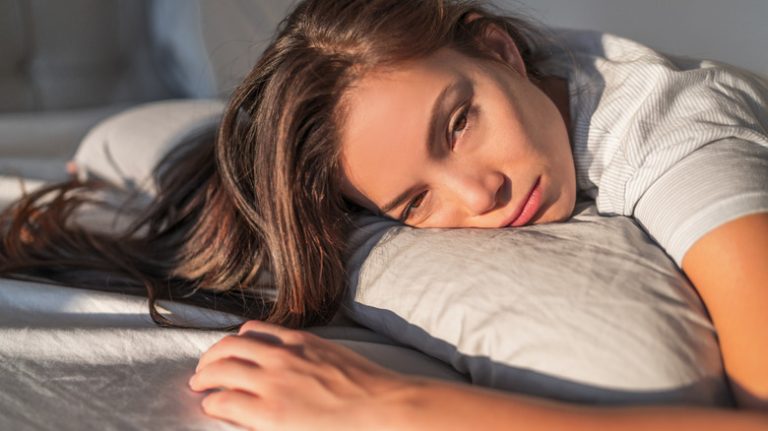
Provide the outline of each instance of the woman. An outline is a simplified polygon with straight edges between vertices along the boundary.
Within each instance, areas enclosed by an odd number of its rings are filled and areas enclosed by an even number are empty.
[[[768,422],[768,374],[762,365],[768,355],[768,338],[752,330],[768,325],[761,309],[768,304],[768,272],[758,264],[768,258],[768,213],[747,205],[736,219],[720,216],[693,245],[657,236],[673,252],[685,251],[682,267],[705,300],[719,332],[724,360],[741,411],[654,407],[610,410],[572,406],[472,387],[401,375],[382,368],[341,347],[307,333],[287,328],[327,322],[337,309],[344,287],[344,239],[356,211],[370,210],[417,227],[510,227],[567,220],[573,211],[577,186],[597,198],[600,211],[645,215],[653,235],[656,209],[665,199],[653,185],[670,180],[652,168],[687,166],[687,160],[662,157],[667,146],[624,146],[625,157],[604,157],[607,150],[588,151],[575,145],[575,135],[606,132],[581,129],[585,107],[572,103],[571,80],[550,73],[548,39],[523,20],[498,16],[471,2],[372,0],[311,0],[300,3],[229,103],[214,147],[201,143],[168,163],[159,197],[134,226],[117,239],[84,231],[66,221],[82,199],[76,192],[93,186],[76,183],[52,187],[26,197],[4,214],[3,273],[40,276],[68,282],[88,283],[72,269],[106,271],[124,276],[123,290],[145,288],[152,305],[157,298],[185,298],[260,319],[243,325],[239,334],[225,338],[203,355],[189,386],[196,391],[220,389],[204,398],[203,407],[208,414],[254,429],[503,429],[520,425],[528,429],[670,429],[684,426],[729,429],[766,429]],[[753,127],[725,124],[713,128],[708,141],[722,141],[729,137],[768,144],[758,125]],[[612,101],[583,97],[604,104],[594,119],[618,118],[611,133],[638,118],[646,105],[604,109]],[[618,202],[605,198],[621,179],[610,176],[631,169],[636,184],[623,177],[628,193]],[[271,277],[276,297],[258,285],[267,272]],[[706,154],[700,142],[685,148],[687,154]],[[750,112],[742,110],[728,117],[745,124]],[[642,100],[662,100],[669,95],[657,89]],[[662,112],[679,114],[678,106],[663,105]],[[652,164],[638,164],[629,157],[635,153]],[[636,64],[653,65],[655,59],[637,59]],[[594,184],[593,166],[604,170]],[[762,154],[754,143],[747,155]],[[605,82],[604,95],[617,88]]]

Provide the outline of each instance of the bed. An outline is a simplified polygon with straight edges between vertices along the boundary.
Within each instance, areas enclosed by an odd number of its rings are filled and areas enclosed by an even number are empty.
[[[680,274],[670,269],[671,261],[628,219],[604,220],[583,200],[578,208],[580,224],[492,237],[499,243],[532,241],[545,234],[597,259],[614,258],[617,271],[605,271],[594,261],[567,275],[542,270],[535,280],[506,289],[504,301],[492,290],[486,303],[449,302],[446,298],[465,298],[489,286],[503,286],[514,273],[488,279],[447,274],[416,278],[426,267],[412,265],[424,238],[381,220],[361,221],[350,277],[352,286],[344,307],[329,326],[308,329],[398,371],[576,402],[606,404],[671,403],[727,406],[731,402],[717,350],[716,334],[698,297]],[[216,100],[224,97],[250,63],[286,9],[283,1],[191,1],[169,0],[127,2],[103,1],[96,6],[85,0],[49,4],[0,0],[0,32],[8,42],[0,52],[31,65],[24,74],[0,69],[5,97],[0,103],[0,206],[5,206],[23,191],[66,177],[65,167],[90,130],[90,142],[100,142],[96,124],[107,134],[106,120],[135,106],[134,113],[171,99],[185,107],[197,100]],[[28,281],[0,279],[0,429],[122,430],[159,429],[209,430],[233,428],[204,416],[199,408],[200,397],[185,388],[200,353],[226,333],[158,328],[150,321],[143,298]],[[612,31],[678,54],[716,58],[768,75],[768,56],[753,55],[768,36],[760,18],[768,17],[768,3],[744,0],[730,3],[677,1],[665,6],[627,1],[543,1],[529,2],[528,13],[554,25]],[[162,303],[164,312],[183,321],[207,325],[233,324],[239,317],[179,304]],[[435,248],[435,261],[459,268],[478,268],[447,246]],[[487,233],[459,232],[449,239],[437,234],[428,241],[458,241],[469,246],[488,243]],[[558,304],[560,312],[545,317],[528,312],[544,305]],[[605,287],[598,302],[591,289],[562,289],[594,283]],[[511,315],[504,323],[480,319],[483,312]],[[41,48],[33,56],[25,50],[31,36]],[[180,115],[180,132],[189,133],[189,115]],[[645,260],[623,265],[628,253],[640,254]],[[664,298],[665,307],[649,307],[648,297]],[[63,42],[55,35],[70,31],[72,37]],[[116,72],[115,65],[129,64],[128,72]],[[442,296],[435,296],[434,283],[440,283]],[[391,295],[392,288],[415,295]],[[567,349],[552,350],[570,338]],[[519,255],[507,254],[497,259],[518,259]],[[435,304],[427,313],[418,304]],[[93,35],[105,36],[93,47]],[[638,275],[651,265],[652,275]],[[78,16],[69,22],[55,16]]]

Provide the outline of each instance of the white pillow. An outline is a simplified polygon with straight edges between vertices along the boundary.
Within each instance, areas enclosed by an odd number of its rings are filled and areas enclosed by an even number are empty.
[[[593,201],[580,200],[571,222],[509,229],[415,229],[376,217],[363,218],[352,239],[357,248],[350,261],[352,287],[345,303],[345,313],[359,323],[453,365],[458,371],[468,373],[473,383],[506,390],[578,402],[615,404],[626,403],[689,403],[707,405],[726,405],[730,402],[715,331],[695,290],[669,257],[630,218],[598,216]]]
[[[474,383],[499,389],[584,403],[672,403],[726,405],[730,403],[714,327],[694,289],[666,254],[630,218],[598,216],[592,201],[581,201],[571,222],[512,229],[413,229],[379,217],[363,217],[352,239],[354,251],[349,261],[351,287],[342,310],[359,323],[453,365],[456,370],[469,375]],[[81,175],[97,174],[127,188],[142,183],[161,156],[179,142],[179,138],[212,126],[211,118],[196,109],[207,102],[186,101],[142,106],[103,122],[82,144],[77,160]],[[171,121],[152,121],[161,105]]]
[[[139,105],[108,118],[96,125],[83,139],[73,159],[79,179],[100,178],[126,191],[136,191],[151,197],[157,191],[152,174],[153,169],[171,149],[185,140],[209,132],[217,127],[225,107],[223,101],[212,99],[167,100]]]

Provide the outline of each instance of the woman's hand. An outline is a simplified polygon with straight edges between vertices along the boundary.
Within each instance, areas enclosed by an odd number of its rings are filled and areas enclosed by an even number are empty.
[[[752,430],[768,430],[768,416],[756,412],[666,406],[632,407],[624,409],[573,405],[496,391],[473,386],[424,378],[410,377],[388,370],[341,346],[309,333],[254,321],[245,324],[238,335],[225,337],[203,355],[189,386],[196,391],[219,389],[202,400],[206,414],[258,431],[287,430],[375,430],[379,429],[420,430],[429,429],[452,430],[480,429],[487,430],[506,430],[514,427],[529,430],[571,429],[578,430],[610,429],[619,431],[644,429],[675,430],[683,429]]]
[[[238,335],[226,336],[202,355],[195,374],[190,380],[190,387],[196,391],[217,390],[204,398],[202,405],[206,414],[247,428],[261,431],[278,430],[368,430],[387,426],[384,422],[392,417],[386,413],[393,395],[410,384],[409,377],[381,367],[347,348],[307,332],[292,330],[258,321],[251,321],[243,325]]]

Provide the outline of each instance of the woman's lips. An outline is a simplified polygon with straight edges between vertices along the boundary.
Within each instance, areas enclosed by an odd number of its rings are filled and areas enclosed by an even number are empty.
[[[542,194],[540,184],[540,177],[539,177],[521,205],[521,208],[518,208],[512,221],[503,226],[504,227],[508,226],[515,227],[523,226],[530,221],[537,212],[541,204]]]

